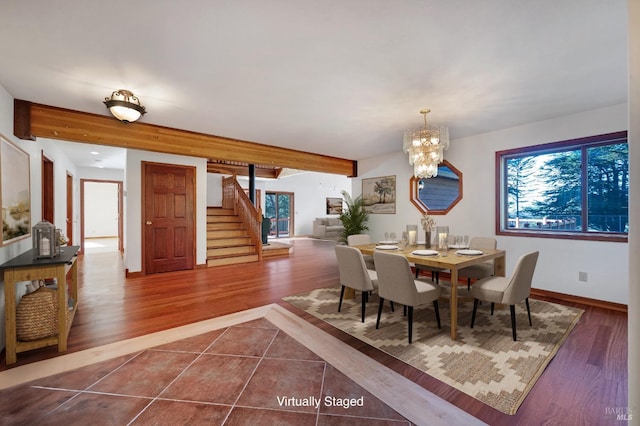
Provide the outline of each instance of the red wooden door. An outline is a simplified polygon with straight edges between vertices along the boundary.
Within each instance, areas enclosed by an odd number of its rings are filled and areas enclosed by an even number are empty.
[[[144,270],[146,274],[192,269],[194,265],[195,241],[194,233],[195,197],[194,167],[189,167],[163,164],[143,163],[143,240]]]

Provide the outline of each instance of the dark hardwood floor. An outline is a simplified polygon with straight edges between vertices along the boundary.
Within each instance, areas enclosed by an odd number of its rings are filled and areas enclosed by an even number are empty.
[[[494,425],[530,424],[597,425],[615,423],[615,407],[627,407],[627,316],[623,313],[573,304],[586,310],[582,318],[514,416],[505,415],[376,349],[281,301],[282,297],[322,287],[338,285],[338,274],[333,243],[313,240],[291,240],[294,247],[291,257],[274,259],[259,263],[163,274],[125,280],[122,258],[116,253],[98,253],[82,255],[79,260],[79,308],[70,333],[68,352],[74,352],[271,303],[277,303],[313,324],[487,423]],[[16,366],[58,356],[55,346],[19,354]],[[0,370],[6,370],[3,352]]]

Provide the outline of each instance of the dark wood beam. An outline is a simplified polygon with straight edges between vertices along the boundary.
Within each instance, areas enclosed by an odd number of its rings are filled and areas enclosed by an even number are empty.
[[[30,110],[31,102],[15,99],[14,100],[14,135],[19,138],[25,140],[30,140],[35,141],[36,137],[31,132],[31,117]]]
[[[23,112],[14,118],[20,121],[20,137],[25,136],[42,137],[67,141],[103,145],[204,158],[208,158],[306,170],[336,174],[352,177],[357,169],[356,161],[310,153],[218,136],[165,127],[138,122],[126,124],[108,116],[93,114],[33,103],[29,103],[29,115]]]

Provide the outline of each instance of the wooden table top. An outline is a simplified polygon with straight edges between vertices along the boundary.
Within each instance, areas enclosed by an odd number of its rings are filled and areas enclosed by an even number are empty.
[[[376,244],[369,244],[367,245],[359,245],[354,247],[359,249],[363,254],[370,255],[377,251],[403,255],[411,262],[417,264],[436,267],[444,269],[460,269],[475,264],[505,256],[506,252],[504,250],[492,249],[482,249],[483,254],[479,255],[465,255],[455,254],[459,249],[448,249],[446,256],[440,252],[436,255],[432,256],[416,255],[411,253],[416,250],[425,250],[425,245],[409,246],[403,247],[399,244],[397,250],[376,250]]]

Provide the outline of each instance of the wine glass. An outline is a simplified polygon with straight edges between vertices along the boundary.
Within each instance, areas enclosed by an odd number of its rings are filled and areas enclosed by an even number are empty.
[[[464,246],[468,248],[469,246],[469,235],[464,235],[463,240],[464,238]]]
[[[389,241],[389,232],[385,232],[384,237],[384,241],[387,242]]]
[[[396,242],[396,237],[397,237],[395,232],[391,232],[389,235],[390,239],[390,241],[395,242]]]

